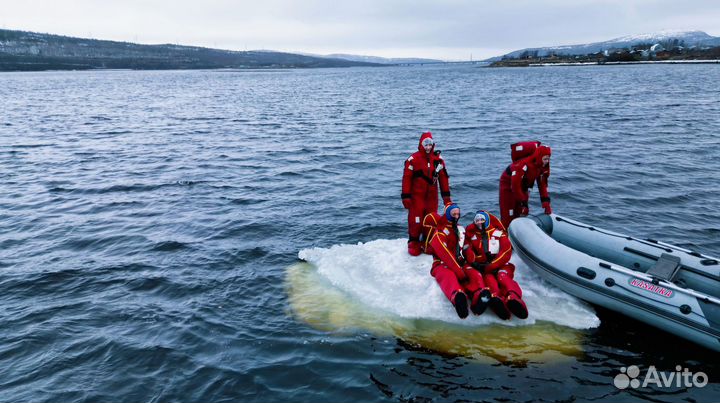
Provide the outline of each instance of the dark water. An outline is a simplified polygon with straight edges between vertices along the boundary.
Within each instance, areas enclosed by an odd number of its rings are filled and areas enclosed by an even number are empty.
[[[551,191],[555,212],[614,230],[688,246],[711,255],[720,256],[720,178],[720,69],[713,65],[503,69],[483,69],[474,67],[351,69],[253,72],[172,71],[168,72],[92,72],[2,73],[0,80],[0,401],[121,401],[125,402],[276,401],[526,401],[530,400],[699,401],[720,400],[720,367],[717,354],[612,313],[600,311],[601,328],[584,331],[583,353],[560,362],[479,362],[467,357],[449,355],[360,329],[341,333],[319,330],[296,317],[288,303],[285,273],[303,248],[405,236],[404,213],[399,200],[402,161],[416,148],[419,132],[432,129],[447,161],[455,200],[468,211],[488,206],[497,211],[497,179],[509,160],[508,143],[534,137],[554,146]],[[707,373],[711,382],[703,388],[652,388],[618,391],[611,379],[628,364],[674,372],[676,364]]]

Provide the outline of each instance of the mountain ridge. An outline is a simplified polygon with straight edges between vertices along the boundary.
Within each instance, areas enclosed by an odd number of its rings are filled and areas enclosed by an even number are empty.
[[[274,51],[237,51],[171,44],[146,45],[126,42],[74,37],[26,31],[0,29],[0,71],[112,69],[207,69],[230,68],[248,69],[267,68],[311,68],[334,67],[378,66],[383,64],[331,58],[326,58]]]

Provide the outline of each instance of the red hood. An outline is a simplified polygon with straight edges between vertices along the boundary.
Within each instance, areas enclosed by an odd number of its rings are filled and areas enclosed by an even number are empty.
[[[545,155],[550,156],[551,154],[551,149],[549,146],[541,145],[536,150],[533,156],[533,159],[536,166],[541,167],[543,166],[542,159]]]
[[[424,153],[425,151],[424,147],[422,145],[423,140],[427,138],[433,139],[431,132],[423,132],[419,140],[418,149],[420,152]],[[433,147],[431,151],[431,154],[434,150],[434,144]]]
[[[460,209],[460,207],[455,203],[451,202],[446,204],[443,209],[442,220],[445,224],[446,225],[459,226],[459,220],[455,221],[454,220],[450,220],[447,215],[450,209],[454,209],[455,208]]]

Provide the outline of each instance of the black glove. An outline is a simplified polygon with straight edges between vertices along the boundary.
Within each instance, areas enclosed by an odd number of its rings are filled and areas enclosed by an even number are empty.
[[[480,263],[475,262],[471,263],[471,265],[473,268],[481,273],[483,273],[486,265]]]

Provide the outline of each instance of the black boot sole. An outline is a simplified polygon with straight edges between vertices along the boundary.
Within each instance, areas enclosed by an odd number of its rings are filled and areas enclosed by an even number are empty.
[[[487,290],[483,290],[478,297],[477,303],[473,305],[471,305],[471,310],[475,315],[479,315],[483,314],[487,307],[488,306],[486,301],[483,301],[483,299],[489,299],[490,294]]]
[[[495,297],[490,300],[489,304],[488,304],[493,311],[500,319],[507,320],[511,318],[511,313],[507,309],[503,301],[499,298]]]
[[[460,292],[455,295],[455,304],[454,304],[457,315],[462,319],[465,319],[469,314],[467,297],[465,293]]]
[[[521,319],[526,319],[528,316],[528,312],[526,308],[518,301],[511,298],[507,303],[507,307],[513,315]]]

